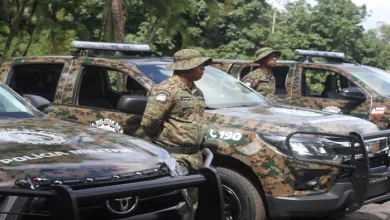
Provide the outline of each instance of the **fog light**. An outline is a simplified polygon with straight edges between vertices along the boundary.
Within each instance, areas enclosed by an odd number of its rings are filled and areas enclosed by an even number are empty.
[[[303,169],[298,171],[293,173],[293,174],[295,178],[295,189],[298,190],[308,190],[313,189],[317,186],[319,182],[319,178],[324,175],[325,175],[330,171],[322,170],[309,170]]]

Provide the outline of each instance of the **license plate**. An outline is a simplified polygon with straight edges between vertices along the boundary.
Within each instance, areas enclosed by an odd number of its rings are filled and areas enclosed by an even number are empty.
[[[385,181],[389,178],[387,177],[377,177],[373,178],[370,178],[370,183],[374,183],[378,182]]]

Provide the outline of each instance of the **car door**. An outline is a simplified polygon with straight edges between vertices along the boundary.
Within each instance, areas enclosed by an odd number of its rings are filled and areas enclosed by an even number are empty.
[[[47,114],[61,119],[83,124],[98,128],[120,133],[133,134],[139,127],[143,112],[131,113],[118,110],[118,103],[123,96],[131,96],[146,97],[147,91],[152,87],[152,82],[138,74],[136,70],[122,61],[97,58],[80,58],[76,64],[77,68],[70,69],[69,78],[65,80],[63,96],[62,101],[60,105],[52,106],[47,110]]]
[[[353,83],[348,74],[344,72],[336,67],[328,66],[324,66],[316,64],[301,64],[297,69],[294,76],[294,84],[296,88],[300,88],[298,92],[293,92],[291,98],[287,102],[288,104],[331,112],[335,113],[351,115],[369,120],[369,107],[371,103],[371,94],[363,89],[362,90],[367,99],[365,100],[348,99],[340,95],[341,89],[355,87],[360,87]]]

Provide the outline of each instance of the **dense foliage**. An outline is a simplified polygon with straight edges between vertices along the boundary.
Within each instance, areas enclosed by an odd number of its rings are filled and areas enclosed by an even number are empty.
[[[346,53],[349,58],[358,62],[390,70],[390,26],[382,23],[377,30],[364,30],[361,24],[368,15],[365,6],[357,6],[350,0],[316,0],[316,5],[311,5],[305,0],[299,0],[287,3],[283,11],[275,9],[264,0],[115,0],[85,0],[81,1],[71,0],[67,1],[53,0],[0,0],[0,53],[5,57],[29,55],[70,54],[69,44],[74,39],[93,41],[147,43],[151,45],[153,49],[166,55],[171,55],[180,48],[196,48],[208,55],[218,58],[251,59],[255,51],[262,46],[270,46],[284,51],[282,59],[294,59],[294,49],[305,49],[339,51]]]

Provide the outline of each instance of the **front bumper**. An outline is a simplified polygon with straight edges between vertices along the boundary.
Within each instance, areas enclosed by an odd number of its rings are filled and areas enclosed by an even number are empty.
[[[364,204],[364,205],[372,203],[381,202],[390,199],[390,172],[389,168],[384,169],[386,170],[382,171],[372,172],[370,175],[370,181],[369,186],[367,190],[366,197]]]
[[[267,199],[269,210],[270,215],[273,217],[282,217],[305,216],[319,216],[317,215],[336,213],[342,211],[349,206],[353,206],[354,191],[351,183],[336,183],[328,193],[320,195],[316,195],[299,197],[274,197],[268,196]],[[361,207],[356,207],[356,209]]]
[[[47,217],[51,219],[65,220],[96,219],[131,219],[174,219],[178,220],[197,219],[207,220],[224,219],[222,189],[219,177],[214,168],[204,167],[199,170],[199,174],[187,176],[177,176],[170,178],[162,178],[150,180],[98,187],[81,189],[73,189],[67,185],[57,185],[51,186],[49,190],[16,189],[10,188],[4,189],[0,189],[0,195],[3,196],[34,199],[38,198],[48,205],[45,213],[34,211],[37,209],[31,209],[30,213],[22,210],[14,211],[0,209],[0,216],[6,215],[33,216],[41,217],[40,219]],[[167,204],[167,200],[160,201],[160,205],[151,206],[147,201],[141,206],[143,213],[137,213],[136,208],[131,218],[127,217],[131,213],[123,213],[123,211],[129,211],[128,202],[121,203],[121,209],[116,209],[116,216],[118,213],[122,216],[107,218],[101,214],[96,218],[89,218],[88,215],[94,215],[93,206],[87,205],[95,202],[118,201],[127,200],[139,196],[139,203],[141,204],[143,195],[155,195],[164,192],[174,191],[180,189],[182,196],[182,200],[170,206],[162,207]],[[192,204],[188,197],[181,189],[195,188],[198,188],[198,207],[196,213],[193,213]],[[12,204],[24,204],[14,202]]]
[[[312,216],[328,215],[353,212],[362,207],[355,201],[355,191],[351,182],[340,182],[335,184],[327,194],[296,197],[274,197],[268,196],[267,200],[271,217],[289,217]],[[371,182],[370,181],[366,194],[366,198],[364,202],[364,205],[372,203],[384,201],[390,199],[390,172],[388,168],[383,172],[374,172],[370,174],[370,180],[376,180]]]
[[[149,213],[141,215],[134,216],[126,218],[116,219],[119,220],[157,220],[166,219],[187,220],[191,220],[191,216],[190,207],[184,202],[180,202],[177,206],[164,209]]]

